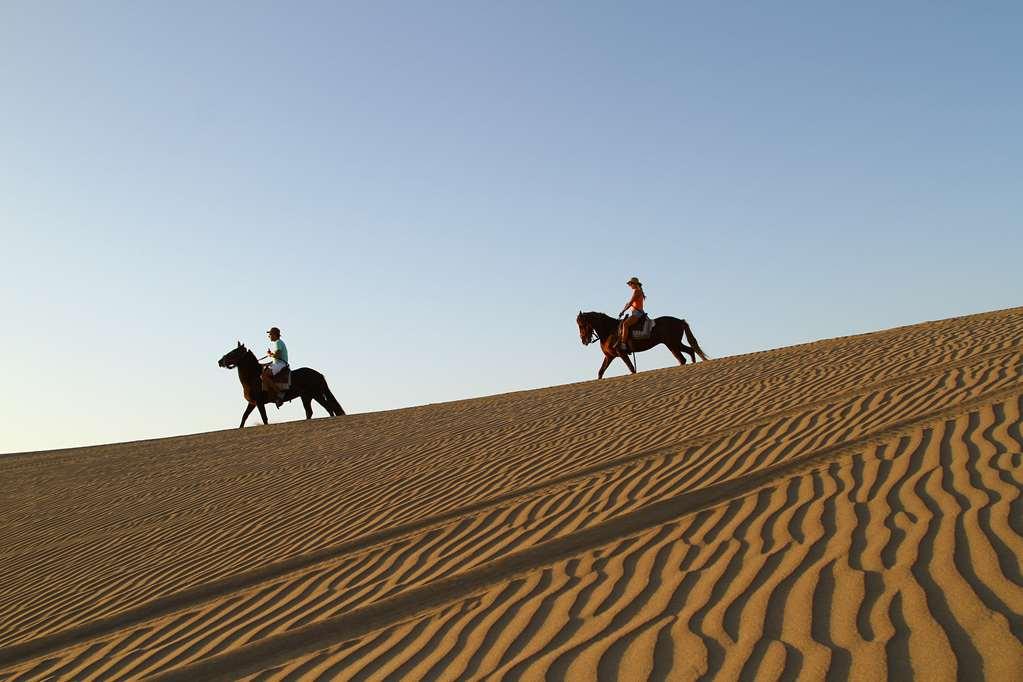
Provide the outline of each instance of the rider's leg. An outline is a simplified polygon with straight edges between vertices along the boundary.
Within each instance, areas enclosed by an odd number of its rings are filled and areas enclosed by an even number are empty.
[[[277,400],[278,406],[282,403],[291,383],[290,378],[290,368],[284,364],[275,376],[275,381],[278,392]]]
[[[280,406],[280,397],[279,392],[274,380],[274,376],[270,367],[271,366],[265,366],[261,374],[262,387],[268,399],[275,402],[279,408]]]
[[[632,325],[633,327],[639,318],[635,315],[630,315],[624,319],[622,323],[621,342],[626,348],[629,348],[630,332]]]
[[[278,382],[279,378],[276,374],[273,377],[271,398],[275,403],[278,408],[280,408],[282,404],[285,391],[283,390]]]

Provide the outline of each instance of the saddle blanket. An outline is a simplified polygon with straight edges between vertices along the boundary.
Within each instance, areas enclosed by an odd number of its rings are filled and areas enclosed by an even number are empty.
[[[655,325],[654,319],[648,315],[644,318],[643,322],[630,330],[632,340],[633,339],[640,340],[649,338]]]

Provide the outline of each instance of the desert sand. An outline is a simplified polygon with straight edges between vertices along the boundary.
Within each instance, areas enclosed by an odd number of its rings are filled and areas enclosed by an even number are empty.
[[[0,457],[0,680],[86,679],[648,679],[1021,679],[1023,675],[1023,307],[607,379],[415,408],[122,444]]]

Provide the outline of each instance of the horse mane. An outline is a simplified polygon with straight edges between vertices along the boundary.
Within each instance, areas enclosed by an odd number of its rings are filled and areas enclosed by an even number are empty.
[[[602,340],[614,332],[619,322],[614,318],[604,313],[597,311],[589,311],[584,313],[580,312],[576,322],[581,322],[585,321],[596,333],[598,337]]]
[[[614,323],[617,324],[616,319],[602,312],[598,311],[588,311],[580,313],[580,317],[585,319],[588,318],[596,318],[601,320],[601,321]]]
[[[242,347],[245,351],[241,359],[237,364],[238,367],[248,369],[259,367],[259,361],[251,350],[243,345]]]

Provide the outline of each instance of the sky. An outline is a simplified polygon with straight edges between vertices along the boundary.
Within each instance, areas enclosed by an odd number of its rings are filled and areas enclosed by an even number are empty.
[[[0,453],[41,450],[235,428],[245,406],[237,376],[216,364],[240,340],[262,355],[269,326],[281,327],[293,367],[316,367],[349,414],[385,410],[594,379],[603,356],[580,342],[574,316],[582,309],[616,314],[629,298],[628,277],[643,280],[650,314],[685,317],[708,355],[721,357],[1023,304],[1019,264],[1023,246],[1023,5],[1018,3],[348,2],[7,2],[0,4],[0,270],[6,389],[0,395]],[[637,356],[640,371],[676,365],[663,346]],[[303,417],[297,401],[268,411],[272,423]],[[606,376],[627,372],[617,360]]]

